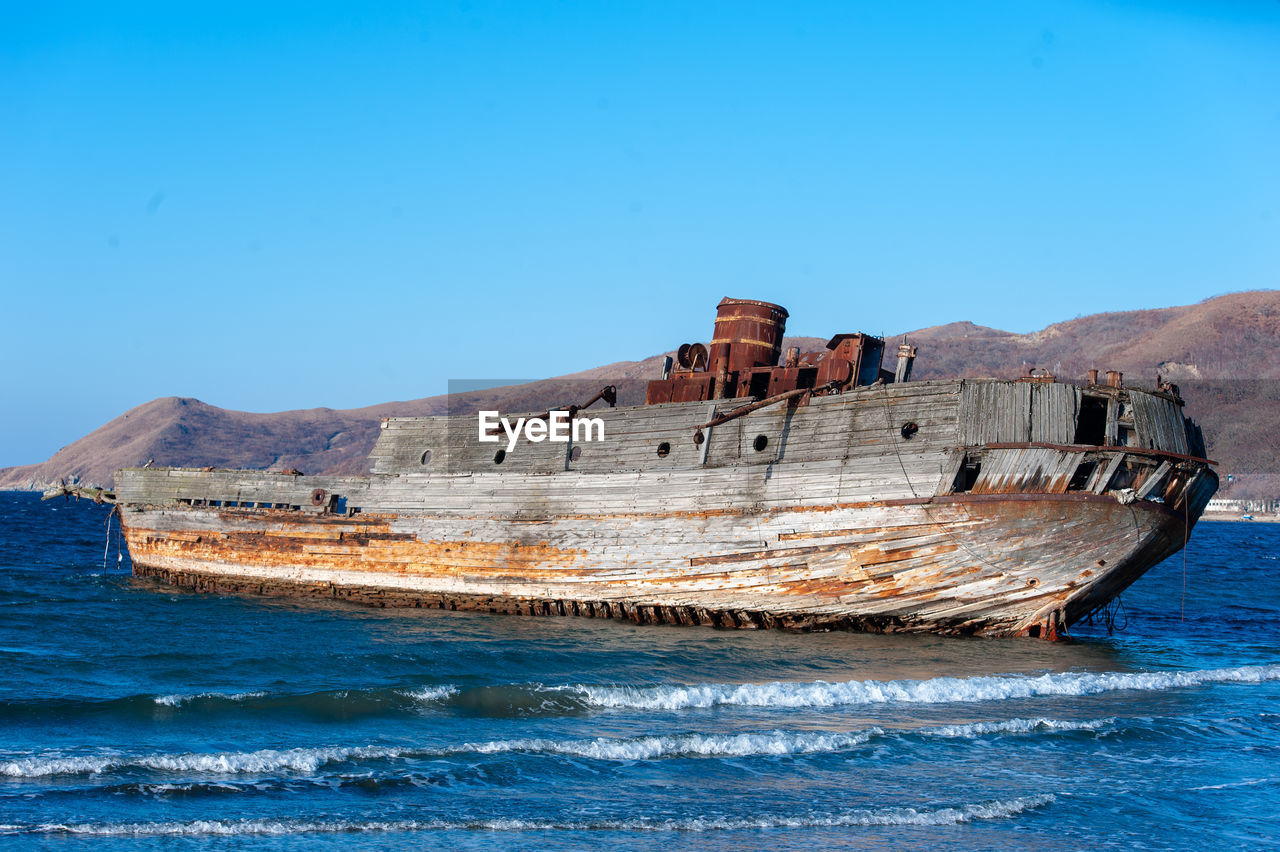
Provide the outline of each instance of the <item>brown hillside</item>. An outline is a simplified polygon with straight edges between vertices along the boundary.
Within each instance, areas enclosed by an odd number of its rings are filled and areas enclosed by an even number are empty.
[[[908,337],[922,347],[915,374],[922,378],[961,376],[1016,376],[1030,366],[1046,368],[1065,379],[1081,378],[1088,368],[1117,369],[1152,382],[1157,372],[1177,382],[1190,379],[1280,379],[1280,291],[1259,291],[1221,296],[1195,305],[1151,310],[1098,314],[1054,324],[1040,331],[1019,335],[962,322],[909,333]]]
[[[913,377],[921,379],[961,376],[1017,376],[1032,366],[1049,369],[1065,380],[1079,380],[1089,368],[1124,370],[1128,384],[1153,385],[1158,373],[1181,384],[1189,413],[1203,426],[1212,456],[1223,463],[1223,470],[1247,474],[1248,489],[1280,492],[1280,440],[1272,428],[1280,407],[1280,290],[1229,294],[1190,306],[1092,315],[1060,323],[1029,334],[1016,334],[961,321],[907,333],[906,338],[920,349]],[[364,471],[382,417],[444,414],[452,402],[454,413],[470,413],[484,406],[514,413],[582,402],[607,382],[619,385],[620,405],[642,401],[644,381],[659,374],[662,354],[638,361],[624,361],[542,381],[463,394],[389,403],[354,410],[313,409],[262,414],[224,410],[193,399],[163,398],[133,409],[38,464],[0,470],[0,488],[33,488],[67,477],[108,485],[115,470],[153,460],[156,465],[207,466],[302,470],[309,473],[355,473]],[[799,337],[785,341],[806,351],[821,351],[827,338]],[[884,364],[891,367],[894,337]]]

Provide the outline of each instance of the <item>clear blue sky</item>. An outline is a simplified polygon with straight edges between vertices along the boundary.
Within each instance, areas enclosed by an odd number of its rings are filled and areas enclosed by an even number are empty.
[[[0,36],[0,323],[11,359],[0,375],[0,466],[36,462],[127,409],[161,395],[182,395],[241,410],[358,406],[445,392],[448,378],[551,375],[650,354],[709,335],[715,304],[724,294],[777,301],[791,309],[791,333],[894,332],[963,319],[1020,332],[1086,313],[1187,303],[1232,290],[1280,287],[1280,2],[653,2],[495,2],[290,4],[226,3],[7,3]]]

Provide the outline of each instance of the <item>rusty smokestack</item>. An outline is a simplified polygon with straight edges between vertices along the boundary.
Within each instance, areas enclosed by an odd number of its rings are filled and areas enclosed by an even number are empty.
[[[1090,369],[1087,373],[1087,383],[1090,385],[1098,385],[1099,370],[1095,369]]]
[[[1106,385],[1109,387],[1114,387],[1118,388],[1122,386],[1123,377],[1123,373],[1119,371],[1109,370],[1106,373]]]
[[[716,344],[728,344],[727,371],[732,372],[763,366],[775,366],[778,361],[788,312],[779,305],[760,301],[725,298],[718,304],[709,371],[718,374],[722,349]]]

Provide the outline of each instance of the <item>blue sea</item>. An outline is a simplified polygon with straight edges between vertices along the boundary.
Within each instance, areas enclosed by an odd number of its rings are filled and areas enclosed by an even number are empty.
[[[370,609],[330,602],[195,594],[135,581],[106,508],[84,501],[41,503],[34,494],[0,493],[0,845],[22,848],[480,849],[621,847],[638,849],[1097,848],[1253,848],[1280,845],[1280,525],[1202,523],[1187,548],[1136,583],[1107,624],[1079,625],[1071,642],[733,631],[645,626],[601,620]]]

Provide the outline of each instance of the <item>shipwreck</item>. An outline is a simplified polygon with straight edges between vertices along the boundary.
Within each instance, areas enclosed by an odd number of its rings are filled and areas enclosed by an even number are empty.
[[[1117,372],[1071,384],[1042,373],[1015,379],[910,380],[916,349],[904,343],[886,370],[884,340],[865,334],[837,334],[822,354],[781,351],[787,311],[767,302],[726,298],[719,304],[711,342],[684,345],[648,387],[644,404],[532,414],[526,420],[596,420],[604,426],[591,440],[495,442],[474,415],[384,419],[367,476],[309,476],[288,472],[150,467],[119,470],[114,493],[135,575],[204,591],[322,596],[371,604],[536,615],[610,617],[639,622],[747,628],[838,629],[1055,638],[1105,605],[1154,565],[1180,549],[1218,485],[1199,429],[1186,417],[1176,386],[1127,387]],[[614,402],[610,387],[591,402]]]

